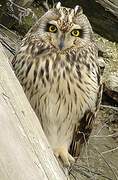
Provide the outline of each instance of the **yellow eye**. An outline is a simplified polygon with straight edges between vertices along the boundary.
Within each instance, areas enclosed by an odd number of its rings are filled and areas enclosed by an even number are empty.
[[[77,37],[79,37],[80,33],[81,32],[77,29],[75,29],[71,31],[71,35]]]
[[[57,33],[57,27],[54,25],[50,25],[49,28],[49,32],[55,33],[56,31]]]

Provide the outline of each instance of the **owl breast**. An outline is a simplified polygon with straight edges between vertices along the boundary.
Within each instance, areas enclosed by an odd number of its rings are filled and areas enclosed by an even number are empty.
[[[88,57],[87,53],[86,51],[86,56],[89,59],[83,60],[83,52],[76,57],[77,52],[75,50],[74,52],[64,53],[53,53],[48,55],[43,55],[34,59],[31,61],[30,57],[25,58],[25,61],[27,61],[27,65],[23,63],[23,58],[20,62],[22,67],[20,71],[17,72],[17,76],[21,83],[28,98],[40,121],[44,131],[49,141],[53,148],[55,148],[60,145],[66,142],[67,146],[69,147],[71,143],[75,124],[78,123],[86,111],[89,110],[94,111],[97,97],[98,89],[97,71],[97,67],[92,57]],[[23,71],[24,73],[20,73]],[[17,62],[16,65],[17,68]]]

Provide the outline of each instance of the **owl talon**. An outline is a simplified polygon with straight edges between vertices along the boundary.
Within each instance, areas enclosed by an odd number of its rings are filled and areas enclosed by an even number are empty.
[[[59,147],[61,148],[56,148],[54,151],[54,153],[56,157],[60,157],[63,162],[63,163],[65,167],[69,167],[71,163],[74,163],[75,161],[75,160],[68,152],[67,148],[65,147]]]

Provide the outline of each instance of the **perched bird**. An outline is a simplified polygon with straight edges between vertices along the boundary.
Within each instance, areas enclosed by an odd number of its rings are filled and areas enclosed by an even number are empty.
[[[93,32],[90,24],[87,18],[84,14],[80,6],[76,6],[74,9],[62,7],[60,1],[56,6],[56,7],[49,10],[44,14],[25,36],[19,49],[12,62],[14,71],[22,86],[27,97],[39,119],[45,134],[53,150],[54,154],[58,157],[60,157],[64,164],[68,166],[72,162],[74,161],[74,157],[79,157],[81,146],[87,141],[92,130],[94,120],[100,103],[102,90],[101,76],[100,74],[98,62],[98,49],[93,39]]]

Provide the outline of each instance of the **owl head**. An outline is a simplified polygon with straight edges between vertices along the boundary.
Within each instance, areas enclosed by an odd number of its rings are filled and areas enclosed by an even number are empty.
[[[57,3],[56,7],[49,10],[48,11],[48,12],[44,14],[34,26],[31,30],[30,33],[38,38],[39,37],[46,43],[50,43],[53,47],[60,51],[66,50],[75,47],[81,47],[86,45],[86,43],[91,41],[92,33],[92,29],[90,24],[87,18],[83,13],[81,8],[77,5],[74,9],[63,7],[62,7],[60,2],[58,3]]]

